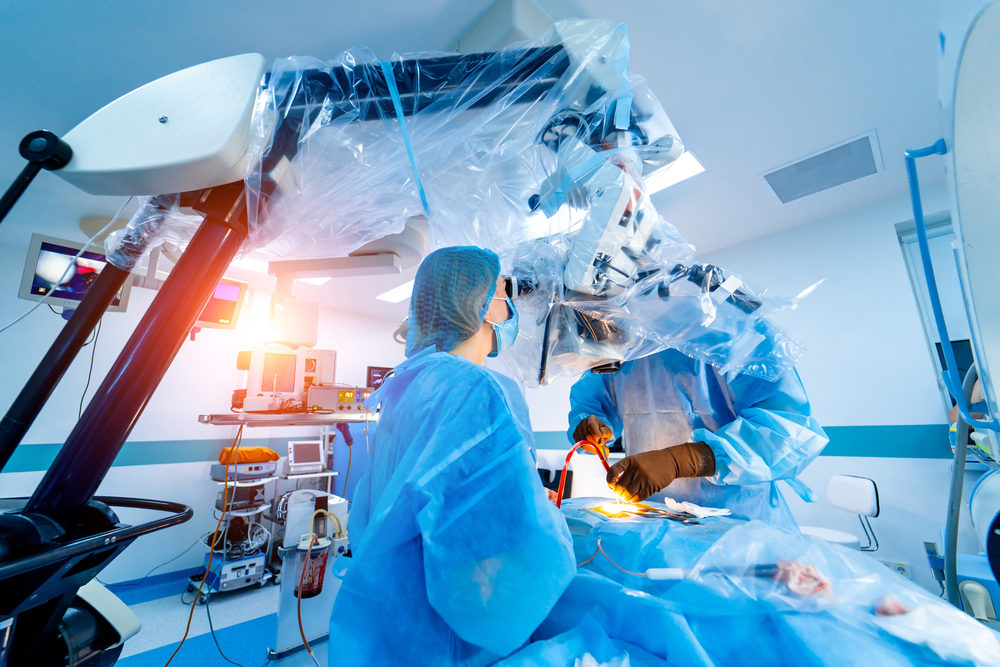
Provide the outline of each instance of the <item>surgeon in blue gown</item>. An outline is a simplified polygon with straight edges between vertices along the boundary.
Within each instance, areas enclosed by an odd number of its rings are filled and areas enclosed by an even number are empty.
[[[740,373],[722,373],[711,365],[669,348],[656,354],[623,364],[616,374],[585,373],[571,388],[570,439],[602,443],[623,435],[627,456],[608,471],[608,482],[620,496],[634,501],[665,496],[706,506],[729,508],[736,517],[763,520],[773,525],[797,530],[797,526],[776,483],[783,480],[806,500],[813,499],[810,490],[795,477],[817,456],[829,440],[811,413],[810,405],[798,374],[792,369],[775,382]]]
[[[411,300],[405,359],[371,398],[369,405],[381,404],[379,420],[372,442],[370,468],[356,488],[348,524],[352,554],[341,584],[330,621],[330,664],[364,665],[389,664],[479,665],[494,662],[522,648],[570,583],[576,570],[570,534],[563,516],[547,498],[535,468],[527,408],[514,383],[482,366],[483,361],[509,345],[517,331],[516,309],[504,292],[497,255],[476,247],[452,247],[430,253],[417,272]]]

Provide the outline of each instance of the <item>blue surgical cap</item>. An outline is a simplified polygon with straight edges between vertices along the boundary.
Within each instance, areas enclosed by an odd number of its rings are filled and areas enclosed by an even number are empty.
[[[493,251],[473,246],[456,246],[435,250],[423,260],[416,274],[409,310],[409,325],[405,353],[409,356],[433,345],[438,351],[450,351],[479,331],[495,291],[497,278],[500,274],[500,259]]]

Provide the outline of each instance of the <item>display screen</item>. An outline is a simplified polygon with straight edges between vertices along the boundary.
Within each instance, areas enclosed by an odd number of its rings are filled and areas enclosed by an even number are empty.
[[[261,390],[267,392],[278,392],[291,393],[295,391],[295,381],[297,357],[293,354],[264,353],[263,369],[261,379]]]
[[[385,376],[391,372],[392,368],[388,367],[367,367],[367,386],[373,389],[378,389],[384,380]]]
[[[354,390],[345,391],[343,390],[339,392],[338,398],[339,402],[352,402],[354,399]]]
[[[322,460],[321,451],[321,441],[299,441],[289,443],[292,450],[292,457],[295,463],[304,463],[319,462]]]
[[[206,305],[198,319],[199,323],[212,323],[222,325],[233,325],[244,290],[240,285],[225,283],[220,283],[216,288],[212,296]]]
[[[106,264],[106,257],[99,253],[86,251],[74,260],[79,249],[43,241],[40,246],[30,290],[30,295],[41,296],[51,293],[51,297],[81,301]],[[120,305],[120,295],[116,295],[111,305]]]

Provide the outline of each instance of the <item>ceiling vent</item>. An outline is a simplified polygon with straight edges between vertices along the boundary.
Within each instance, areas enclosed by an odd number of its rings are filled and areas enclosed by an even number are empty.
[[[883,171],[883,166],[876,131],[866,134],[764,174],[763,178],[783,204]]]

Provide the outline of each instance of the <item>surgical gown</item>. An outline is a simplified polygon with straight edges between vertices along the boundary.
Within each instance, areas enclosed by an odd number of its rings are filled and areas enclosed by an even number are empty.
[[[723,374],[712,366],[670,349],[624,364],[618,373],[607,375],[586,373],[572,387],[569,437],[579,421],[594,414],[612,428],[615,438],[624,434],[624,445],[629,455],[690,442],[704,441],[715,454],[716,471],[713,477],[677,479],[653,499],[664,496],[705,506],[729,508],[736,517],[763,520],[774,525],[795,529],[796,524],[775,482],[784,480],[803,497],[811,497],[810,491],[795,477],[817,456],[829,440],[810,412],[810,406],[799,377],[793,369],[776,383],[737,373]]]
[[[352,554],[340,587],[330,621],[330,652],[339,664],[488,664],[512,653],[524,645],[566,589],[576,570],[572,542],[564,517],[546,497],[533,463],[525,402],[518,392],[505,391],[493,373],[463,358],[430,348],[405,360],[372,398],[381,403],[380,419],[372,441],[370,471],[358,484],[348,523]]]

